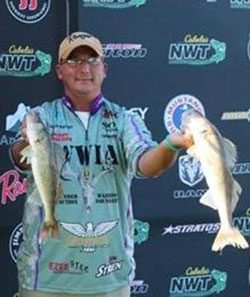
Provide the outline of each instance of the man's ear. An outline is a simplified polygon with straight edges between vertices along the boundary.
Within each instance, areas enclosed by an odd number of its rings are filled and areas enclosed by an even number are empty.
[[[108,69],[108,65],[105,61],[103,64],[104,68],[104,77],[108,76],[107,75]]]
[[[55,67],[55,69],[58,79],[61,80],[62,78],[62,76],[60,66],[58,63]]]

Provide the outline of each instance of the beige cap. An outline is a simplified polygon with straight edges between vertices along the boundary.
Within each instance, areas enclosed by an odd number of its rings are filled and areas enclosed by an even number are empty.
[[[98,56],[102,57],[103,56],[102,45],[100,41],[100,40],[88,33],[84,32],[75,32],[73,33],[72,33],[63,40],[59,46],[58,59],[59,62],[68,58],[68,57],[72,51],[81,46],[87,46],[91,48],[96,52]]]

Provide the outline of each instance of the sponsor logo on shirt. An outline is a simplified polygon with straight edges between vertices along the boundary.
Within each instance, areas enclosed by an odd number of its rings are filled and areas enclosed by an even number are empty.
[[[72,141],[72,138],[70,134],[66,132],[62,133],[58,132],[57,133],[53,133],[51,136],[53,141],[58,142],[67,142]]]
[[[48,265],[48,269],[53,272],[56,273],[60,273],[75,274],[79,274],[88,273],[89,271],[89,267],[78,261],[72,260],[68,261],[70,262],[49,262]]]
[[[79,248],[81,252],[92,253],[96,252],[97,248],[104,248],[109,245],[109,241],[107,233],[111,232],[118,224],[118,220],[113,220],[115,221],[110,221],[102,222],[95,224],[89,222],[84,225],[77,223],[72,223],[60,222],[61,227],[71,235],[71,236],[66,239],[66,242],[70,248]]]
[[[99,193],[97,194],[96,203],[104,204],[109,203],[116,203],[118,202],[117,193]]]
[[[121,269],[123,264],[123,260],[118,261],[114,260],[111,260],[110,263],[105,264],[105,263],[103,264],[98,267],[98,271],[95,276],[98,278],[108,275],[117,271]]]

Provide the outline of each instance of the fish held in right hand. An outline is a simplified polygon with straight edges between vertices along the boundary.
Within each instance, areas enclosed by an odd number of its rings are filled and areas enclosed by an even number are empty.
[[[241,233],[233,224],[232,214],[235,208],[242,190],[240,184],[232,177],[231,169],[235,164],[237,156],[236,146],[229,140],[222,137],[217,128],[205,117],[194,110],[189,110],[184,112],[182,118],[182,128],[189,131],[192,135],[194,144],[187,150],[187,153],[199,161],[208,186],[208,190],[201,198],[199,202],[218,211],[221,226],[212,246],[212,251],[221,251],[225,246],[230,245],[239,248],[245,249],[249,247],[248,243]]]

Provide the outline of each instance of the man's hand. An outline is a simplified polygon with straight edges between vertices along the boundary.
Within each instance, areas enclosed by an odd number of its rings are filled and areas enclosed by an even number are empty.
[[[187,129],[186,131],[178,133],[173,133],[169,135],[172,145],[178,149],[186,149],[193,145],[193,139],[191,134]]]

